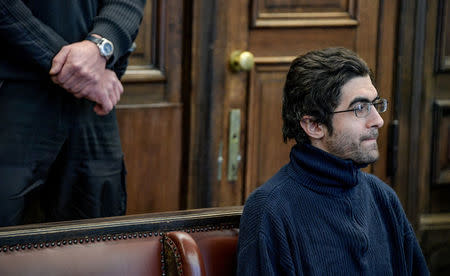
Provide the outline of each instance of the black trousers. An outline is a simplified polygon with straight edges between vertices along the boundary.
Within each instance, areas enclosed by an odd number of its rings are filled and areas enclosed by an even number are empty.
[[[24,223],[89,218],[106,216],[123,215],[126,209],[126,201],[125,170],[117,123],[114,110],[106,116],[97,116],[93,110],[94,104],[88,100],[75,98],[69,93],[48,81],[18,81],[6,80],[1,84],[0,93],[0,226],[13,225]],[[35,210],[41,210],[37,216]]]

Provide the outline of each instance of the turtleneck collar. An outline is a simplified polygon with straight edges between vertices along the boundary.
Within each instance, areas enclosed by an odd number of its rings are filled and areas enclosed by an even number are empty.
[[[309,181],[305,181],[305,179],[297,179],[306,185],[312,185],[312,188],[318,188],[332,191],[352,188],[358,184],[358,177],[359,169],[368,165],[358,165],[350,160],[345,160],[332,155],[320,149],[308,144],[298,144],[291,148],[290,159],[290,164],[296,173],[292,176],[295,178],[301,177],[305,175],[309,176]]]

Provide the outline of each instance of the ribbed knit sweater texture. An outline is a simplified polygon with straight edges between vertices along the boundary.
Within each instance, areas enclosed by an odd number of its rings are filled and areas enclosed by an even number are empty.
[[[395,193],[389,186],[373,175],[362,172],[352,161],[340,159],[310,145],[298,144],[291,149],[290,162],[268,181],[252,193],[246,202],[240,224],[237,275],[429,275],[426,263],[412,228]]]

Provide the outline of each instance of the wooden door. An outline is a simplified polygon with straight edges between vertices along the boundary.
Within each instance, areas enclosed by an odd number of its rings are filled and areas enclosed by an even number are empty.
[[[257,187],[263,183],[288,161],[290,145],[282,144],[281,97],[286,73],[293,58],[310,50],[334,46],[342,46],[356,51],[369,65],[376,75],[376,84],[381,96],[391,100],[394,57],[397,1],[351,0],[229,0],[205,1],[194,1],[193,70],[194,77],[192,83],[191,119],[193,132],[191,136],[191,155],[189,180],[190,190],[188,201],[190,207],[218,206],[243,204],[246,197]],[[228,165],[230,161],[230,118],[237,110],[240,115],[239,146],[237,175],[235,179],[228,177]],[[392,115],[390,111],[382,115],[386,126],[381,130],[379,139],[381,158],[370,170],[389,183],[389,178],[386,172],[388,135],[387,131]],[[233,73],[228,66],[229,55],[236,50],[247,50],[254,54],[255,65],[250,72]],[[204,134],[196,136],[202,129]],[[196,159],[199,154],[202,158]]]
[[[180,206],[180,186],[182,139],[182,114],[183,110],[182,97],[182,46],[183,2],[176,0],[147,0],[143,19],[136,42],[137,48],[130,58],[130,64],[122,80],[124,87],[124,93],[117,107],[117,114],[121,139],[127,171],[127,191],[128,197],[127,214],[145,213],[159,211],[178,210]]]
[[[403,106],[398,112],[401,129],[399,138],[402,142],[399,146],[399,170],[395,180],[396,185],[406,200],[405,209],[410,220],[414,225],[430,270],[432,275],[450,275],[450,114],[450,0],[417,0],[403,2],[401,13],[401,26],[409,26],[400,28],[399,37],[399,57],[397,95]]]

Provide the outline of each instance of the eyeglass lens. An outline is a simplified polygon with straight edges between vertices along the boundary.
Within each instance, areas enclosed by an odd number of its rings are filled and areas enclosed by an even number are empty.
[[[387,100],[383,99],[375,103],[373,103],[374,106],[379,113],[382,113],[386,111],[387,109]]]
[[[386,111],[387,109],[387,100],[383,99],[380,100],[374,103],[368,103],[362,104],[362,108],[358,109],[355,109],[355,115],[358,117],[363,118],[367,116],[370,112],[371,105],[373,105],[377,111],[378,113],[382,113]]]

